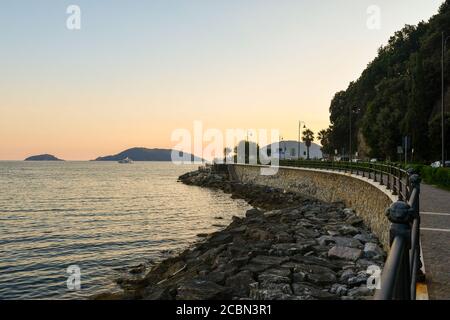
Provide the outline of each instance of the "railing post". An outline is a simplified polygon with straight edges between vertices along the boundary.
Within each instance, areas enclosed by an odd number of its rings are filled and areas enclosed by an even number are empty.
[[[383,176],[384,165],[381,165],[380,168],[380,185],[384,185]]]
[[[387,181],[387,189],[390,190],[391,188],[391,182],[390,184],[391,176],[391,167],[392,166],[388,165]]]
[[[413,234],[414,243],[412,244],[416,247],[412,250],[411,259],[411,273],[412,277],[411,296],[412,300],[416,298],[416,293],[415,288],[416,282],[421,282],[425,281],[425,275],[421,269],[423,267],[421,259],[420,250],[420,226],[421,222],[420,211],[420,187],[422,179],[418,174],[412,174],[409,176],[409,180],[411,187],[411,194],[414,194],[414,198],[410,200],[412,200],[412,207],[416,221],[413,225],[414,229],[412,230]],[[410,171],[411,173],[415,171]],[[414,190],[416,190],[415,195]]]
[[[381,281],[381,288],[376,294],[375,298],[383,300],[409,300],[411,297],[411,284],[410,261],[408,252],[411,246],[411,224],[413,216],[413,211],[409,205],[402,201],[397,201],[390,206],[386,211],[386,215],[391,223],[390,232],[390,239],[391,249],[388,260],[385,265]],[[393,247],[394,241],[401,246]],[[395,266],[389,264],[395,262]]]
[[[392,185],[393,190],[392,194],[394,195],[398,195],[397,184],[396,178],[397,180],[397,178],[395,174],[393,172],[392,175],[391,174],[393,180]]]

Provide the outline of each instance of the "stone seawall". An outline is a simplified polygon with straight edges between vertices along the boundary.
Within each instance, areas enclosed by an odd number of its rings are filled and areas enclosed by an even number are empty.
[[[346,173],[330,171],[301,168],[280,167],[277,174],[268,176],[261,175],[261,166],[243,165],[232,165],[230,168],[233,177],[243,183],[248,183],[267,186],[284,189],[288,191],[301,193],[325,202],[344,202],[347,207],[353,208],[356,212],[379,238],[386,251],[389,249],[389,222],[385,215],[385,209],[388,208],[395,199],[385,188],[368,179]]]

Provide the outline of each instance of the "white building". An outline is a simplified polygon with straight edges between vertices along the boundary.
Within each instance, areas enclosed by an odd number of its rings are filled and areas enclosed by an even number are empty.
[[[265,151],[269,146],[273,153],[272,157],[273,156],[283,160],[295,160],[300,158],[305,160],[307,157],[307,148],[304,142],[300,142],[300,153],[299,150],[299,145],[298,141],[281,141],[278,145],[278,150],[273,144],[268,146],[263,147],[262,150]],[[312,143],[309,150],[310,159],[322,159],[323,157],[320,145]]]

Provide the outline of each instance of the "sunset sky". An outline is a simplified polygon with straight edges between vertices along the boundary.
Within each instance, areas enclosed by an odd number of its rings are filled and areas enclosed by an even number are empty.
[[[421,20],[427,20],[438,11],[441,0],[185,0],[129,0],[125,1],[103,0],[40,1],[2,0],[0,5],[0,156],[2,160],[20,160],[32,154],[49,153],[68,160],[89,160],[101,155],[113,154],[133,146],[172,148],[176,143],[171,141],[171,132],[178,128],[192,129],[194,120],[202,120],[204,128],[256,128],[279,129],[285,139],[297,139],[297,121],[302,120],[315,132],[329,125],[329,105],[334,93],[347,87],[350,81],[357,79],[366,66],[377,54],[377,49],[405,24],[416,24]],[[71,3],[81,7],[81,30],[67,30],[66,25],[66,9]],[[381,28],[373,31],[367,27],[369,5],[377,5],[381,10]]]

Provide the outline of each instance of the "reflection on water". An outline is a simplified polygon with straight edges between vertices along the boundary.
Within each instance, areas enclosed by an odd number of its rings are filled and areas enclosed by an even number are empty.
[[[231,199],[229,195],[196,187],[187,186],[176,182],[178,176],[195,168],[195,166],[176,166],[170,163],[149,162],[126,165],[115,163],[91,162],[0,162],[0,299],[63,298],[83,298],[92,294],[115,288],[113,280],[119,268],[162,259],[166,250],[180,250],[197,240],[196,234],[218,230],[213,224],[228,224],[233,215],[242,215],[249,206],[243,201]],[[81,269],[81,291],[67,291],[66,283],[67,277],[66,270],[69,265],[78,265]],[[224,220],[217,220],[216,216],[222,216]]]

